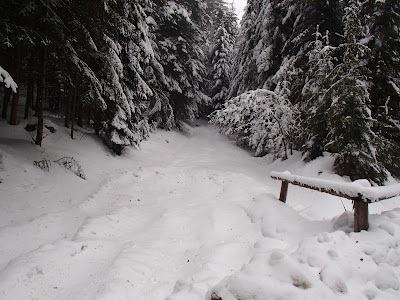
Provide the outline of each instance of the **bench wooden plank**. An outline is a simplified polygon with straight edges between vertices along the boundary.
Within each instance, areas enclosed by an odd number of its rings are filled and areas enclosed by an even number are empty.
[[[369,213],[368,204],[378,201],[400,196],[400,184],[386,187],[366,187],[359,184],[349,183],[340,183],[326,180],[310,178],[301,176],[293,175],[288,172],[278,173],[280,172],[271,172],[271,178],[282,181],[281,190],[279,200],[286,203],[289,183],[306,188],[348,199],[354,201],[354,231],[359,232],[362,230],[368,230],[369,226]]]
[[[283,181],[287,181],[292,184],[315,190],[352,200],[361,196],[362,201],[370,203],[389,199],[400,196],[400,184],[396,184],[387,186],[369,187],[364,186],[356,182],[338,182],[315,178],[293,175],[289,172],[271,172],[271,178]]]
[[[320,187],[311,186],[311,185],[299,182],[300,181],[293,180],[289,180],[283,179],[279,177],[275,176],[271,176],[271,178],[282,181],[282,183],[285,182],[290,183],[294,185],[300,186],[306,188],[314,190],[321,192],[327,193],[332,195],[345,198],[350,200],[354,200],[355,197],[350,196],[346,194],[338,192],[332,189]],[[282,201],[285,202],[287,201]]]

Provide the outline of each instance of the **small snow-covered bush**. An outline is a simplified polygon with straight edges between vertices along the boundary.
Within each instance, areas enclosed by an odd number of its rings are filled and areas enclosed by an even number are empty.
[[[297,108],[290,103],[286,98],[278,95],[271,91],[263,89],[259,89],[244,93],[227,101],[224,105],[223,109],[213,112],[210,116],[210,122],[218,127],[221,132],[236,139],[241,145],[249,147],[254,150],[256,155],[260,156],[271,153],[278,157],[287,158],[287,151],[290,147],[294,139],[299,112]]]
[[[51,161],[47,160],[49,159],[44,158],[43,160],[39,161],[34,161],[33,164],[38,167],[45,171],[49,172],[51,164]]]
[[[75,171],[76,175],[86,180],[86,176],[80,164],[72,157],[68,157],[66,156],[54,161],[63,167],[67,169]],[[39,161],[34,161],[33,164],[38,167],[48,172],[50,171],[51,163],[51,161],[45,158],[43,160]]]
[[[83,170],[80,164],[72,157],[63,157],[55,161],[56,162],[67,169],[69,169],[75,171],[77,175],[83,179],[86,179],[86,175],[85,175]]]

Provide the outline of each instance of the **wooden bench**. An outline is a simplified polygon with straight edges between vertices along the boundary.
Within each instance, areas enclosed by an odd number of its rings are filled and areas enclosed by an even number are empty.
[[[369,226],[368,219],[368,204],[400,196],[400,184],[396,184],[388,186],[371,187],[366,180],[361,180],[349,183],[343,182],[337,182],[315,178],[293,175],[289,171],[284,172],[271,172],[271,178],[282,181],[281,190],[279,200],[286,203],[289,183],[321,192],[326,193],[354,201],[354,231],[359,232],[362,230],[368,230]]]

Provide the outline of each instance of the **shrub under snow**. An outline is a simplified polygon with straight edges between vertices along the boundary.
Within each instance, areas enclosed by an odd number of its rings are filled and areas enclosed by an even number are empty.
[[[257,156],[271,153],[278,157],[287,158],[287,151],[291,146],[299,113],[296,107],[291,104],[287,99],[271,91],[263,89],[258,89],[247,92],[240,95],[229,100],[224,104],[224,108],[216,111],[210,115],[211,122],[219,128],[221,132],[236,139],[241,145],[249,147],[254,150]]]

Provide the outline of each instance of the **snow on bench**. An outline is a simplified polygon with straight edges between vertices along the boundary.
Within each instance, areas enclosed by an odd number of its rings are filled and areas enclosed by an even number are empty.
[[[350,183],[342,182],[338,182],[320,179],[294,175],[287,171],[283,172],[271,172],[270,174],[271,178],[283,181],[282,182],[281,191],[279,201],[286,202],[288,187],[289,183],[303,187],[327,193],[355,201],[354,202],[354,231],[358,232],[362,230],[367,230],[369,226],[368,221],[368,204],[371,203],[400,196],[400,184],[396,184],[388,186],[371,187],[370,183],[366,180],[358,180]]]

